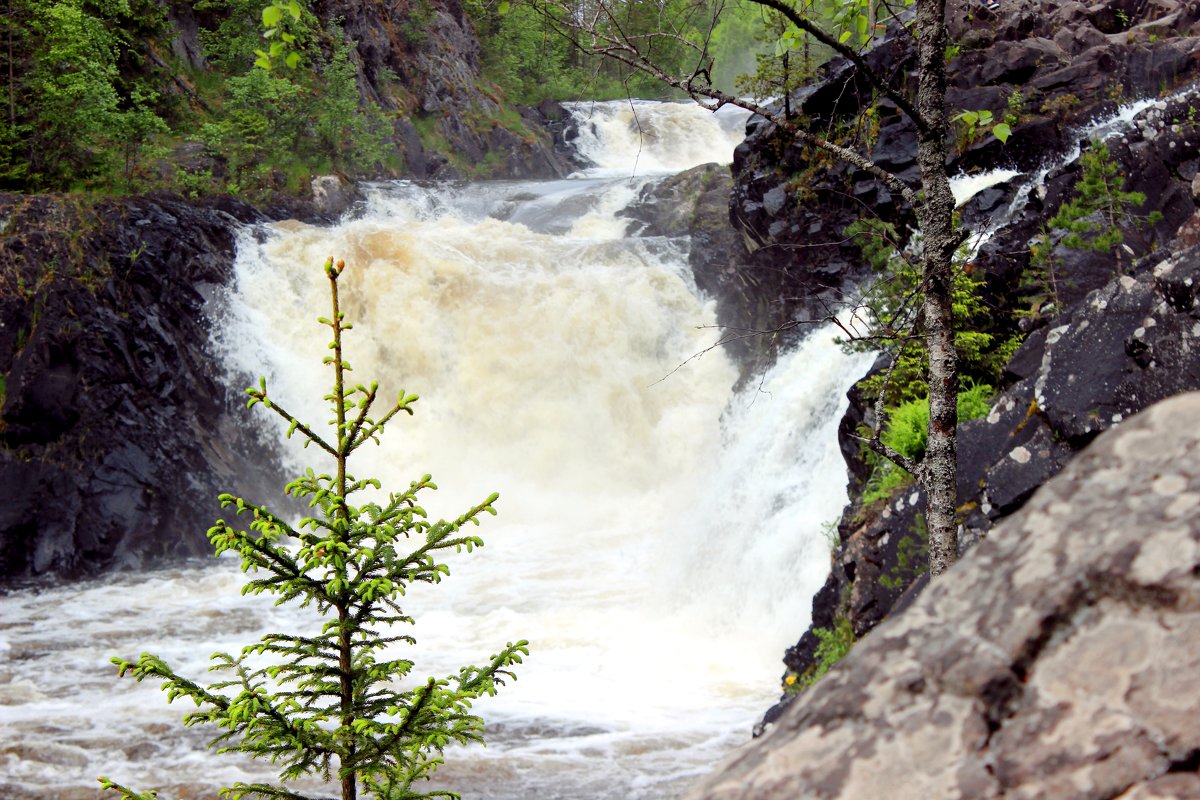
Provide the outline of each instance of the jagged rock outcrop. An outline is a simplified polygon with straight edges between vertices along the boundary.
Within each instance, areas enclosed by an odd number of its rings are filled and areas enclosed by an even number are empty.
[[[198,203],[163,196],[93,201],[66,196],[0,195],[0,373],[7,375],[0,417],[0,582],[47,574],[68,576],[211,552],[204,533],[218,515],[217,494],[234,490],[258,497],[278,497],[283,478],[272,452],[249,431],[237,392],[227,394],[223,370],[209,350],[208,300],[230,279],[237,224],[262,219],[252,208],[229,199]]]
[[[498,96],[482,77],[479,40],[461,2],[454,0],[415,0],[398,3],[323,0],[313,8],[323,21],[339,20],[347,36],[358,43],[357,58],[364,91],[385,110],[398,113],[396,128],[409,176],[418,177],[461,178],[463,164],[482,171],[488,177],[528,178],[561,177],[572,171],[566,159],[556,150],[548,128],[553,121],[536,109],[526,109],[522,116],[526,130],[513,130]],[[422,139],[412,121],[415,114],[430,122],[431,134]]]
[[[1121,798],[1200,797],[1200,730],[1195,723],[1200,686],[1200,513],[1200,393],[1165,400],[1100,438],[903,612],[876,629],[819,683],[789,707],[767,731],[686,796],[691,800],[757,800],[792,798]]]
[[[1014,115],[1013,135],[1005,145],[991,136],[958,137],[950,174],[1004,167],[1029,172],[1071,149],[1083,123],[1115,111],[1119,102],[1168,92],[1200,76],[1200,6],[1175,0],[1152,3],[1116,0],[1092,4],[1006,0],[995,15],[975,3],[949,3],[947,13],[955,50],[948,66],[948,108],[992,111],[997,120]],[[750,123],[746,141],[736,150],[730,215],[754,253],[743,269],[777,286],[774,320],[821,315],[868,275],[857,246],[843,235],[847,225],[863,216],[863,207],[904,229],[913,223],[910,210],[877,179],[779,136],[774,127],[761,120]],[[873,161],[907,179],[917,178],[915,126],[889,102],[875,103],[874,93],[847,61],[835,61],[828,67],[825,80],[797,92],[792,103],[810,127],[830,131],[869,153]],[[914,49],[908,32],[894,26],[865,59],[879,74],[896,75],[913,69]],[[1147,171],[1145,183],[1161,191],[1161,168]],[[998,211],[1005,196],[993,191],[983,213]]]
[[[1197,264],[1198,200],[1192,187],[1200,167],[1200,128],[1195,111],[1199,90],[1179,86],[1196,75],[1200,48],[1200,7],[1168,1],[1156,4],[1005,3],[996,17],[985,11],[954,17],[952,29],[962,50],[952,69],[951,107],[987,108],[1002,116],[1013,89],[1021,89],[1024,115],[1008,145],[986,138],[960,151],[951,169],[1010,167],[1033,174],[1040,161],[1073,148],[1083,120],[1113,113],[1120,91],[1088,92],[1081,81],[1077,95],[1047,77],[1064,70],[1094,74],[1131,96],[1170,90],[1175,94],[1153,103],[1106,141],[1127,190],[1144,192],[1148,200],[1131,218],[1119,220],[1125,243],[1108,253],[1069,249],[1046,223],[1081,180],[1078,160],[1053,168],[1033,192],[1021,188],[1024,176],[989,187],[963,206],[964,221],[980,230],[999,226],[973,259],[972,269],[986,284],[985,302],[1026,334],[1025,344],[1008,365],[1002,393],[990,418],[963,425],[959,443],[959,496],[964,550],[987,535],[993,524],[1020,508],[1036,488],[1060,471],[1097,433],[1168,396],[1200,387],[1200,350],[1195,339],[1200,318],[1188,279]],[[837,618],[847,616],[856,635],[864,635],[924,587],[923,494],[910,489],[895,495],[885,507],[852,508],[839,525],[841,543],[829,580],[813,601],[812,627],[832,628]],[[1057,285],[1053,303],[1020,320],[1013,312],[1031,306],[1030,293],[1044,292],[1044,281],[1031,280],[1031,241],[1049,235]],[[854,394],[841,430],[853,486],[861,486],[868,472],[858,447],[848,436],[861,422],[872,423],[874,399]],[[874,155],[900,171],[911,165],[912,143],[904,137],[905,122],[884,112]],[[813,666],[818,641],[810,629],[784,657],[789,671],[802,674]],[[767,181],[770,146],[750,144],[761,165],[754,174]],[[807,207],[786,218],[801,228],[818,210]],[[823,275],[826,261],[788,268]],[[1171,35],[1149,33],[1165,19],[1174,20]],[[882,213],[903,221],[905,210],[884,204]],[[820,258],[820,248],[804,249],[803,259]]]

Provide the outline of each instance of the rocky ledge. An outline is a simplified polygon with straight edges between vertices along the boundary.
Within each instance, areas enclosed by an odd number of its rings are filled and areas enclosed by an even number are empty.
[[[950,168],[970,175],[1003,168],[1043,177],[1031,190],[1013,179],[982,191],[960,209],[968,225],[991,234],[970,265],[985,283],[984,300],[1007,336],[1020,331],[1026,342],[1007,365],[991,414],[960,428],[958,476],[963,549],[981,540],[1098,435],[1161,399],[1200,387],[1200,273],[1200,121],[1195,110],[1200,101],[1200,7],[1171,0],[1150,4],[1111,0],[1090,4],[1014,0],[995,13],[950,3],[956,52],[950,68],[949,106],[1017,115],[1007,146],[990,137],[960,137]],[[752,251],[740,269],[763,279],[758,291],[770,311],[786,319],[819,314],[848,295],[868,271],[859,252],[839,234],[868,207],[904,230],[911,215],[868,176],[821,160],[778,139],[768,125],[757,124],[736,157],[731,215]],[[830,577],[814,600],[810,629],[784,657],[789,671],[802,676],[816,664],[817,628],[833,629],[839,618],[848,618],[856,638],[866,634],[925,587],[921,492],[910,488],[868,508],[857,502],[843,517]],[[1056,244],[1057,304],[1031,313],[1031,243],[1044,234],[1053,245],[1062,237],[1047,224],[1081,178],[1080,163],[1065,158],[1094,120],[1113,116],[1119,103],[1142,97],[1144,109],[1137,117],[1103,133],[1126,190],[1144,192],[1147,202],[1120,225],[1125,243],[1111,252],[1073,251]],[[860,131],[877,162],[901,172],[915,167],[915,138],[907,121],[883,107],[866,114],[870,98],[846,64],[833,63],[825,81],[803,90],[795,103],[811,118],[844,130],[848,119],[877,120],[878,126]],[[841,431],[854,494],[860,491],[869,471],[851,434],[859,424],[872,422],[874,400],[854,394]],[[868,54],[873,64],[891,73],[910,63],[911,47],[894,34]]]
[[[947,105],[952,115],[960,110],[989,111],[996,120],[1011,119],[1013,134],[1007,143],[960,126],[956,131],[950,174],[974,174],[991,169],[1036,170],[1075,148],[1086,124],[1115,112],[1121,103],[1168,94],[1200,77],[1200,6],[1178,0],[1104,0],[1091,4],[1069,1],[1002,0],[999,12],[988,12],[979,2],[947,2],[950,38]],[[857,244],[844,235],[846,226],[864,216],[864,208],[903,231],[916,224],[910,209],[874,177],[795,143],[759,117],[749,123],[747,139],[735,150],[730,216],[748,249],[739,268],[757,281],[769,315],[755,326],[770,329],[783,320],[822,316],[856,294],[856,288],[870,273]],[[918,178],[915,125],[888,102],[877,102],[875,93],[849,61],[836,60],[826,67],[824,79],[795,93],[792,106],[808,128],[824,130],[868,154],[873,162],[909,180]],[[914,74],[915,48],[908,30],[894,24],[884,38],[865,55],[866,62],[881,75]],[[1144,183],[1160,194],[1174,182],[1190,183],[1195,164],[1178,153],[1145,173]],[[988,265],[988,284],[998,291],[1029,262],[1025,242],[1003,261]],[[997,189],[963,211],[967,223],[978,227],[1006,208],[1011,197]],[[1033,210],[1042,210],[1043,198],[1033,198]],[[1047,207],[1057,198],[1051,191],[1045,199]],[[1179,121],[1195,123],[1195,112]],[[1142,184],[1142,172],[1129,171]]]
[[[204,533],[217,515],[216,495],[233,489],[255,496],[277,496],[283,483],[273,455],[243,424],[242,404],[209,349],[209,298],[230,279],[237,226],[261,219],[251,207],[228,199],[197,203],[164,196],[91,201],[72,196],[0,195],[0,374],[7,375],[0,415],[0,583],[43,575],[75,576],[113,567],[133,567],[165,559],[210,553]]]
[[[763,736],[746,746],[687,796],[689,800],[764,800],[768,798],[1137,798],[1200,798],[1200,729],[1196,724],[1200,677],[1200,437],[1200,393],[1166,400],[1101,437],[904,611],[879,627],[816,685],[791,705]]]

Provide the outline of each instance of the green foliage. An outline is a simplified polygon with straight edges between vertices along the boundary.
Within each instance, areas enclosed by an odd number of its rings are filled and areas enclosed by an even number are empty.
[[[815,40],[808,34],[793,27],[781,13],[769,11],[762,14],[762,20],[754,40],[757,44],[754,72],[737,78],[736,89],[742,95],[761,98],[774,97],[781,98],[785,118],[794,116],[791,106],[791,94],[815,77],[817,68],[831,57],[834,51]]]
[[[957,398],[957,412],[959,421],[962,422],[985,417],[990,413],[995,391],[991,385],[970,383],[965,389],[960,389]]]
[[[347,174],[360,174],[378,169],[389,157],[388,141],[392,126],[378,106],[360,97],[351,52],[353,44],[346,41],[343,32],[335,26],[328,33],[331,56],[319,64],[316,72],[286,72],[249,66],[244,73],[227,79],[224,114],[201,126],[198,136],[213,156],[225,160],[227,167],[225,189],[250,195],[275,187],[276,176],[298,171],[304,177],[311,173],[335,171]]]
[[[917,514],[914,523],[914,530],[901,537],[897,545],[896,562],[886,575],[881,575],[879,581],[882,586],[893,591],[901,590],[926,571],[928,563],[928,532],[924,515]]]
[[[916,267],[900,252],[898,235],[893,225],[877,220],[863,219],[849,225],[844,233],[859,246],[865,259],[877,276],[865,293],[862,302],[873,323],[862,340],[844,343],[851,350],[891,349],[895,360],[890,379],[883,373],[870,376],[859,383],[860,390],[869,398],[884,393],[886,405],[891,409],[902,403],[928,397],[925,378],[927,362],[922,335],[920,275]],[[1020,345],[1020,337],[1004,333],[1002,322],[983,299],[984,282],[974,276],[974,266],[966,262],[964,250],[958,260],[953,277],[951,301],[960,371],[966,383],[996,384],[1004,365]]]
[[[157,656],[145,652],[135,661],[113,658],[122,676],[161,679],[169,701],[184,697],[196,705],[183,724],[213,726],[219,752],[239,752],[277,764],[281,784],[309,775],[339,776],[343,800],[356,797],[359,789],[378,800],[409,800],[431,796],[458,797],[450,792],[422,793],[414,784],[432,776],[448,743],[482,742],[483,720],[471,712],[473,700],[496,692],[529,651],[526,640],[508,644],[483,667],[465,666],[455,675],[413,681],[414,662],[392,655],[395,647],[416,641],[396,629],[414,622],[399,604],[413,584],[441,582],[450,569],[438,559],[450,551],[473,550],[484,542],[465,528],[496,512],[494,493],[453,521],[429,521],[420,496],[437,488],[428,474],[380,501],[381,483],[348,475],[347,461],[358,448],[377,439],[397,414],[412,414],[417,396],[401,391],[395,404],[377,420],[370,415],[379,386],[349,385],[341,337],[350,328],[339,307],[338,280],[343,268],[330,259],[324,267],[330,283],[333,314],[319,321],[332,330],[331,355],[324,360],[333,368],[331,435],[322,436],[274,403],[264,380],[248,390],[249,406],[263,405],[289,422],[288,437],[296,433],[333,459],[334,472],[318,474],[311,469],[287,486],[287,494],[308,500],[317,513],[293,526],[269,509],[228,493],[221,496],[222,505],[250,521],[246,530],[220,519],[207,533],[216,553],[236,552],[248,577],[242,594],[272,594],[278,604],[293,602],[313,610],[322,623],[319,635],[270,633],[238,654],[214,653],[210,670],[222,677],[206,687],[179,675]],[[225,797],[304,797],[280,785],[237,783],[221,791]],[[153,798],[101,777],[101,785],[129,800]]]
[[[979,139],[985,129],[989,128],[994,136],[1002,143],[1006,143],[1012,132],[1010,124],[1007,120],[996,123],[992,112],[988,110],[964,110],[953,117],[954,121],[960,123],[957,140],[958,148],[962,149]]]
[[[589,13],[584,4],[534,5],[528,2],[490,2],[470,0],[465,5],[479,34],[483,51],[484,74],[498,84],[508,99],[531,105],[543,100],[611,99],[629,97],[656,98],[664,95],[663,85],[645,74],[603,56],[585,54],[576,49],[557,31],[563,26],[551,16]],[[632,0],[612,9],[622,30],[641,41],[647,58],[669,72],[691,68],[693,53],[680,41],[662,33],[677,34],[681,39],[696,40],[701,34],[701,24],[707,21],[706,5],[680,0]]]
[[[1026,98],[1019,88],[1014,88],[1006,99],[1006,109],[1004,117],[1004,122],[1010,126],[1016,125],[1023,117],[1025,108]]]
[[[1124,178],[1103,141],[1095,141],[1081,155],[1082,176],[1074,188],[1076,196],[1068,202],[1063,204],[1046,225],[1051,230],[1060,230],[1066,233],[1060,243],[1072,249],[1102,252],[1111,250],[1124,240],[1119,226],[1133,222],[1132,209],[1144,205],[1146,197],[1143,193],[1123,191]]]
[[[1107,147],[1102,141],[1094,141],[1080,156],[1081,177],[1074,187],[1074,197],[1061,205],[1031,244],[1030,267],[1023,276],[1023,285],[1029,293],[1029,314],[1038,315],[1059,307],[1060,281],[1058,270],[1062,260],[1055,254],[1056,246],[1079,251],[1114,253],[1114,271],[1119,269],[1124,238],[1123,228],[1135,228],[1161,220],[1162,214],[1156,211],[1145,217],[1134,216],[1134,210],[1145,204],[1145,193],[1124,191],[1125,180]]]
[[[815,655],[817,663],[803,675],[788,674],[785,678],[785,692],[792,694],[802,692],[817,683],[834,665],[848,654],[856,641],[848,616],[840,615],[835,618],[833,629],[813,628],[813,632],[820,642]]]
[[[276,60],[290,60],[289,66],[299,65],[299,52],[315,47],[318,39],[319,22],[309,9],[295,0],[196,0],[195,9],[214,13],[219,21],[215,29],[201,31],[201,42],[210,61],[226,72],[235,74],[254,66],[270,68]],[[270,43],[264,43],[264,35],[267,30],[273,31]],[[268,19],[274,23],[270,26],[263,27]]]
[[[1081,106],[1082,102],[1077,95],[1069,93],[1047,99],[1040,106],[1041,112],[1050,116],[1065,120],[1076,110]]]
[[[484,38],[485,69],[488,75],[502,86],[508,98],[517,103],[535,103],[543,99],[565,100],[580,98],[593,80],[586,70],[575,64],[576,57],[566,39],[555,32],[547,19],[528,4],[518,3],[502,14],[496,13],[483,17],[490,26],[491,34]],[[475,14],[487,14],[478,5]]]
[[[296,50],[297,36],[285,27],[302,22],[302,9],[298,0],[272,0],[271,4],[262,9],[261,18],[263,29],[263,39],[270,40],[268,52],[256,48],[255,66],[269,70],[273,67],[273,59],[283,59],[289,68],[297,67],[301,59],[300,53]]]
[[[329,163],[337,170],[354,174],[369,172],[388,160],[391,124],[384,113],[374,102],[362,100],[358,90],[356,69],[350,57],[351,47],[339,28],[331,30],[333,55],[320,71],[321,83],[311,117],[315,135],[314,149],[316,157]]]
[[[2,51],[0,70],[14,78],[6,84],[7,113],[0,123],[0,188],[27,189],[68,189],[77,184],[114,188],[122,178],[130,189],[135,171],[133,167],[143,148],[168,128],[155,111],[156,93],[140,81],[123,78],[117,65],[138,45],[135,36],[160,28],[163,12],[150,4],[125,0],[92,3],[85,0],[12,0],[0,31],[8,46]]]
[[[887,422],[881,433],[880,440],[898,453],[918,462],[925,454],[929,418],[929,401],[925,397],[904,402],[886,411]],[[889,497],[896,489],[911,482],[912,476],[899,466],[870,452],[866,459],[873,469],[864,489],[862,501],[865,506]],[[957,415],[959,423],[987,416],[995,390],[990,384],[974,384],[968,380],[966,388],[959,391],[957,397]]]
[[[789,95],[798,88],[812,81],[817,75],[817,69],[834,55],[834,50],[805,31],[792,25],[781,13],[760,9],[750,12],[758,17],[755,32],[742,47],[751,46],[756,51],[754,72],[737,77],[736,84],[737,92],[757,98],[777,97],[783,99],[785,116],[792,116]],[[865,48],[876,34],[881,21],[871,18],[876,5],[865,0],[801,0],[793,8],[841,44],[857,49]],[[719,69],[722,57],[728,59],[732,54],[715,48],[711,50]],[[886,10],[895,14],[912,3],[906,0]],[[741,28],[743,18],[735,11],[731,27]]]

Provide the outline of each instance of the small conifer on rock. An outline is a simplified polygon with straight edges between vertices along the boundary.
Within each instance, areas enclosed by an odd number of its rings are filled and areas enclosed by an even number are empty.
[[[342,799],[412,800],[429,797],[459,797],[451,791],[420,792],[418,782],[433,775],[446,744],[483,741],[483,720],[471,711],[472,700],[494,693],[528,652],[528,642],[509,643],[483,667],[465,666],[455,676],[412,682],[413,661],[391,656],[393,647],[415,642],[397,628],[412,621],[398,603],[413,582],[437,583],[450,570],[437,560],[446,550],[472,550],[484,541],[462,529],[495,512],[495,493],[453,521],[429,522],[418,495],[436,488],[428,474],[382,503],[355,498],[370,488],[381,491],[378,479],[357,479],[347,473],[347,460],[357,448],[379,437],[387,423],[400,412],[412,414],[417,396],[404,394],[378,421],[369,416],[378,385],[347,387],[341,335],[350,328],[339,307],[338,282],[344,264],[330,259],[324,267],[330,283],[333,316],[319,321],[333,330],[332,355],[324,360],[334,368],[332,439],[320,436],[269,398],[265,379],[248,391],[250,408],[259,403],[289,422],[289,437],[297,432],[335,460],[335,474],[307,473],[286,486],[289,494],[307,499],[317,513],[293,527],[267,508],[233,495],[221,495],[222,505],[250,521],[246,531],[219,520],[207,533],[218,555],[230,549],[242,556],[242,568],[250,577],[242,593],[273,593],[277,605],[293,601],[316,610],[324,624],[316,636],[271,633],[234,655],[216,652],[211,669],[222,677],[206,688],[177,674],[159,657],[144,652],[136,662],[113,658],[122,676],[161,678],[169,701],[185,696],[199,708],[184,717],[184,725],[208,724],[220,730],[212,741],[223,752],[243,752],[280,766],[279,785],[238,783],[221,790],[225,798],[306,798],[286,787],[289,782],[313,774],[340,781]],[[100,783],[128,800],[153,800],[157,792],[140,793],[102,777]]]

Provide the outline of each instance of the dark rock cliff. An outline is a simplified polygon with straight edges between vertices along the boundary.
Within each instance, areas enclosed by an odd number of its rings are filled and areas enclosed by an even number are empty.
[[[991,415],[961,428],[959,483],[964,548],[986,537],[995,523],[1020,509],[1036,489],[1059,471],[1097,435],[1163,398],[1200,387],[1200,326],[1197,170],[1200,166],[1200,92],[1192,88],[1200,74],[1200,5],[1181,2],[1002,2],[998,12],[950,3],[953,46],[948,107],[1013,115],[1013,135],[1006,145],[991,137],[956,137],[950,174],[1007,168],[1030,175],[1059,161],[1076,146],[1088,123],[1114,113],[1119,104],[1137,98],[1161,98],[1107,143],[1127,189],[1147,194],[1140,224],[1124,225],[1125,243],[1114,252],[1085,253],[1056,249],[1062,272],[1057,308],[1020,319],[1013,312],[1027,305],[1031,244],[1080,179],[1078,161],[1048,171],[1040,187],[1026,196],[1019,177],[981,192],[960,210],[969,227],[995,230],[973,260],[972,270],[985,281],[985,301],[1026,339],[1009,364]],[[743,303],[753,328],[766,329],[789,320],[821,317],[847,300],[869,272],[856,246],[845,239],[845,226],[866,214],[877,214],[904,230],[913,223],[910,211],[874,178],[794,145],[759,121],[736,153],[730,214],[748,249],[736,269],[754,280],[759,307]],[[841,522],[833,572],[814,602],[811,626],[832,629],[838,616],[849,618],[856,636],[863,636],[895,609],[904,608],[923,587],[922,493],[912,488],[873,508],[852,504]],[[824,81],[800,91],[793,104],[812,123],[854,141],[882,166],[915,179],[915,133],[910,123],[886,103],[877,105],[849,64],[833,63]],[[855,394],[842,428],[852,488],[860,487],[867,471],[849,434],[873,416],[873,400]],[[912,65],[908,37],[896,30],[867,57],[884,74],[901,74]],[[784,658],[790,673],[803,674],[813,666],[818,640],[810,629]]]
[[[260,497],[278,497],[283,478],[270,449],[261,445],[245,425],[241,399],[228,393],[220,365],[209,351],[208,299],[230,279],[236,224],[260,219],[252,208],[228,199],[196,204],[168,197],[146,197],[92,202],[73,197],[0,195],[0,371],[7,376],[0,416],[0,581],[47,574],[74,576],[102,569],[210,553],[204,533],[217,516],[216,494],[227,490]]]

